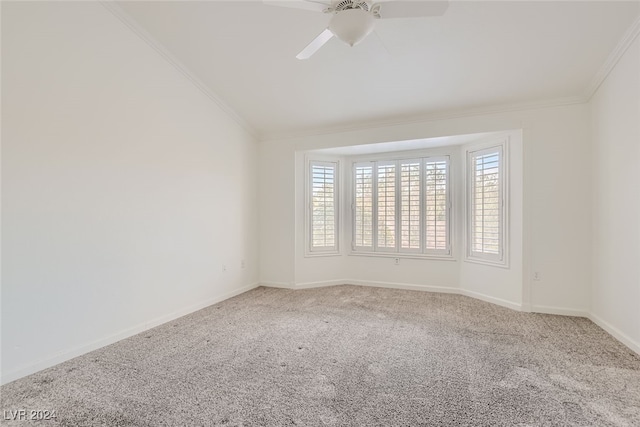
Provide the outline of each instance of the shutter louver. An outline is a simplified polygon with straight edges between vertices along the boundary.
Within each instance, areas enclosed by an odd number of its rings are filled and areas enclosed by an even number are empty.
[[[449,185],[449,156],[442,157],[420,158],[400,160],[387,160],[357,163],[353,164],[353,237],[352,248],[355,252],[389,254],[401,253],[430,255],[436,257],[451,257],[449,224],[450,212]]]
[[[421,162],[419,159],[410,161],[402,161],[400,168],[400,183],[401,201],[400,205],[401,215],[400,231],[401,236],[400,241],[400,245],[401,249],[405,249],[419,251],[421,248],[421,207],[420,196],[421,192],[420,177]]]
[[[472,178],[471,207],[471,238],[470,246],[472,254],[482,254],[489,255],[489,258],[501,258],[502,246],[502,227],[501,164],[501,151],[495,150],[490,152],[485,152],[472,156],[471,169]]]
[[[373,164],[367,165],[356,165],[354,169],[355,192],[354,199],[354,246],[362,248],[373,248]]]
[[[311,186],[310,214],[311,222],[311,238],[310,247],[311,251],[332,251],[337,250],[337,203],[336,196],[337,192],[336,185],[336,164],[325,162],[314,162],[310,164]]]
[[[448,220],[447,173],[447,161],[441,161],[427,161],[425,164],[425,220],[426,242],[426,249],[430,251],[435,250],[448,250]]]
[[[391,164],[378,163],[377,175],[377,248],[396,250],[396,167],[395,163]]]

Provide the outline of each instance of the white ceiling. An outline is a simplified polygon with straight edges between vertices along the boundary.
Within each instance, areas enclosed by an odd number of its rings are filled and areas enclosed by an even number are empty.
[[[459,110],[584,97],[592,80],[640,12],[639,1],[454,1],[441,17],[376,20],[376,33],[352,49],[334,38],[308,61],[296,60],[295,55],[326,27],[329,17],[321,13],[266,5],[253,1],[124,1],[117,5],[262,136],[268,136],[360,125],[377,121],[389,122]]]

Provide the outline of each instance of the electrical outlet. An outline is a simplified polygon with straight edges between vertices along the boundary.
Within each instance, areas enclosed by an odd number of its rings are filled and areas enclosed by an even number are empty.
[[[225,272],[227,271],[227,266],[223,264],[222,267],[222,271]]]
[[[245,259],[241,260],[241,268],[244,269],[245,267],[245,260],[243,260]]]
[[[533,280],[536,281],[540,281],[541,279],[540,273],[537,271],[536,270],[533,274]]]
[[[394,258],[394,263],[395,265],[399,265],[400,261],[400,258]]]

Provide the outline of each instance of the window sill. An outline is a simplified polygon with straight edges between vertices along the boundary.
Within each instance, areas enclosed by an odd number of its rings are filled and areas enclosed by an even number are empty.
[[[449,261],[457,261],[457,259],[451,255],[439,255],[423,254],[401,253],[394,253],[372,252],[360,252],[352,251],[347,254],[350,256],[371,257],[378,258],[390,258],[411,259],[426,260]]]
[[[342,256],[342,252],[335,252],[331,251],[333,252],[305,252],[304,258],[328,257],[337,257]]]
[[[468,257],[464,259],[465,262],[482,265],[493,267],[496,267],[505,269],[509,269],[510,267],[508,263],[507,262],[499,261],[493,261],[475,258],[470,258]]]

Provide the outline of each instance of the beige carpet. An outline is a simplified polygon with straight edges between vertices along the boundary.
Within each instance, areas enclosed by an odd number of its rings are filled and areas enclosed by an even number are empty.
[[[521,313],[462,296],[353,286],[340,286],[305,290],[259,288],[141,334],[1,387],[3,419],[11,416],[15,410],[56,410],[56,420],[32,422],[2,420],[6,425],[107,426],[284,426],[288,425],[393,426],[640,426],[640,358],[591,322],[581,318]]]

